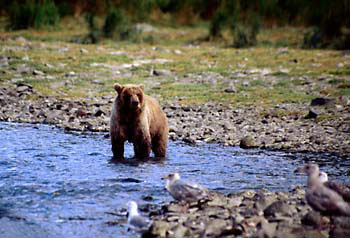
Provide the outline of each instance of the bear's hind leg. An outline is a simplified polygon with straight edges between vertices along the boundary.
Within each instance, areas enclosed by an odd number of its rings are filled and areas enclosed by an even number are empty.
[[[166,156],[167,144],[167,140],[154,139],[152,142],[152,150],[156,158],[157,157],[164,157]]]

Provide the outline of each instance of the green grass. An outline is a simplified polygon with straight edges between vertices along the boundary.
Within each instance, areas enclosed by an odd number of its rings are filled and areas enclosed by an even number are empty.
[[[342,78],[350,75],[350,69],[342,53],[334,50],[306,50],[297,48],[301,42],[304,29],[288,28],[263,29],[258,38],[260,43],[257,47],[244,49],[235,49],[228,46],[227,42],[232,42],[228,33],[221,42],[207,42],[202,40],[209,34],[205,25],[187,27],[164,24],[155,25],[158,31],[146,34],[152,35],[152,40],[147,42],[115,42],[111,40],[103,40],[97,45],[84,45],[70,42],[75,37],[87,34],[87,26],[79,27],[83,21],[74,19],[64,19],[58,31],[36,31],[32,30],[12,32],[0,31],[0,37],[8,40],[0,41],[1,52],[10,58],[9,66],[2,67],[0,84],[7,84],[19,74],[15,69],[23,64],[29,68],[29,74],[19,75],[25,82],[29,83],[38,91],[45,95],[61,97],[84,98],[88,96],[115,95],[113,87],[114,83],[143,83],[146,87],[146,93],[160,95],[161,99],[185,103],[229,102],[234,104],[271,106],[282,103],[304,103],[320,93],[325,93],[331,96],[350,96],[349,83]],[[217,82],[198,83],[198,74],[205,72],[220,73],[220,77],[212,79]],[[142,64],[137,67],[122,69],[122,65],[144,60],[155,60],[166,59],[170,61],[162,64],[153,62]],[[171,70],[173,76],[149,76],[151,68]],[[245,73],[253,69],[268,69],[271,73],[264,75],[260,73]],[[310,91],[304,85],[306,77],[317,85]],[[224,91],[231,83],[237,88],[237,93],[228,93]],[[36,76],[32,74],[34,69],[44,72],[46,76]],[[13,39],[23,35],[27,40],[24,44]],[[74,80],[65,75],[69,72],[75,72]],[[241,73],[245,77],[234,77],[235,73]],[[110,52],[125,52],[125,54],[114,55]],[[199,42],[198,45],[189,45],[189,42]],[[325,81],[317,81],[321,77],[327,77]],[[92,80],[98,80],[101,84],[93,84]],[[338,63],[346,64],[341,68],[337,67]],[[249,86],[241,86],[246,80]],[[181,54],[174,54],[175,50],[179,50]],[[29,61],[23,59],[28,56]],[[189,77],[183,78],[186,73]],[[289,47],[283,49],[278,47]]]

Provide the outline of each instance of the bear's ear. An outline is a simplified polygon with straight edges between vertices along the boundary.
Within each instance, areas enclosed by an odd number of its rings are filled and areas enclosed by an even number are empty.
[[[141,84],[139,86],[142,90],[143,92],[144,90],[144,86],[145,85]]]
[[[119,93],[117,94],[121,94],[122,90],[123,90],[123,86],[117,83],[114,85],[114,89]]]

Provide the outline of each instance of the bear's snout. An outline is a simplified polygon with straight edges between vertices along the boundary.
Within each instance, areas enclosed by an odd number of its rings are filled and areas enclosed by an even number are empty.
[[[139,105],[139,99],[136,95],[132,97],[131,96],[130,103],[133,108],[137,108]]]

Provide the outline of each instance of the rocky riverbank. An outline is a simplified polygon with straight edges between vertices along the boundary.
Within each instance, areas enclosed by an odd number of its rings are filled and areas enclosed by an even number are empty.
[[[305,192],[302,188],[297,187],[290,192],[270,192],[265,190],[257,191],[246,191],[238,193],[232,193],[227,195],[213,194],[212,200],[206,201],[201,201],[190,205],[185,213],[183,205],[174,202],[164,206],[157,212],[151,212],[150,216],[153,220],[153,224],[149,230],[143,237],[182,238],[189,237],[193,238],[198,237],[245,237],[268,238],[272,237],[281,238],[303,238],[350,237],[350,219],[345,217],[330,218],[321,216],[317,213],[311,210],[304,200]]]
[[[284,104],[271,107],[252,106],[240,107],[234,107],[228,104],[218,103],[209,103],[201,105],[181,105],[176,102],[161,102],[169,120],[170,130],[169,138],[173,140],[180,140],[190,143],[202,142],[223,144],[229,146],[240,146],[245,149],[254,147],[278,150],[286,150],[296,152],[323,152],[334,153],[349,159],[350,149],[350,105],[349,100],[342,98],[314,98],[309,105],[301,104]],[[109,128],[109,117],[114,96],[110,96],[81,99],[59,99],[41,95],[32,88],[30,84],[20,83],[13,86],[0,87],[0,120],[4,121],[38,123],[46,123],[55,125],[66,130],[82,130],[108,132]]]

